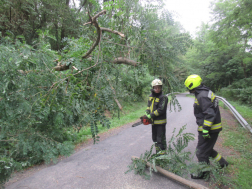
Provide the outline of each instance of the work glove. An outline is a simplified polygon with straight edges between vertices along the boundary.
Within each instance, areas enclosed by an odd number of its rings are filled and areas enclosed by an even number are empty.
[[[204,129],[203,128],[202,135],[204,139],[211,138],[209,134],[209,131]]]
[[[151,115],[146,112],[146,115],[148,119],[151,119]]]

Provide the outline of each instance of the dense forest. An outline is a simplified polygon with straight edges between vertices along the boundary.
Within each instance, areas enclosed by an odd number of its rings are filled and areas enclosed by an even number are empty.
[[[180,23],[174,21],[172,14],[164,8],[164,2],[160,0],[150,1],[128,0],[105,0],[101,1],[93,0],[0,0],[0,74],[1,78],[0,89],[0,182],[4,182],[14,170],[41,162],[55,161],[59,155],[68,155],[72,153],[74,148],[74,134],[68,130],[74,128],[77,132],[84,127],[91,127],[93,138],[96,142],[99,124],[109,128],[109,121],[103,112],[108,111],[114,116],[118,116],[123,108],[122,102],[132,103],[142,100],[150,88],[150,83],[153,78],[157,77],[163,80],[165,93],[176,91],[184,91],[183,82],[188,74],[197,74],[201,75],[205,83],[216,92],[229,98],[239,99],[243,102],[251,104],[252,83],[251,28],[251,21],[252,5],[250,0],[219,0],[212,4],[213,16],[211,24],[203,22],[195,40],[184,30]]]

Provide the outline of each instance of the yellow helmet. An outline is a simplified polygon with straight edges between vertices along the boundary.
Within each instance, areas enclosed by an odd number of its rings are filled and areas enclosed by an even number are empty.
[[[159,79],[154,79],[151,84],[152,86],[153,87],[158,85],[162,85],[162,81]]]
[[[198,75],[194,75],[196,74],[188,76],[184,83],[186,87],[190,90],[191,90],[197,87],[201,84],[202,80],[200,76]]]

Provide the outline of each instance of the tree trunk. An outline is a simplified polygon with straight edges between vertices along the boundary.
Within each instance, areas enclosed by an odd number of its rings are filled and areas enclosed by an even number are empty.
[[[244,57],[244,54],[242,56],[241,66],[242,66],[245,78],[247,78],[246,67],[246,63],[245,65],[243,61]],[[244,45],[244,52],[245,54],[246,50],[247,38],[245,38]]]
[[[62,40],[65,36],[66,28],[65,30],[66,25],[64,23],[64,19],[63,21],[61,31],[61,35],[60,40],[61,38],[60,45],[59,44],[61,50],[63,47],[64,47],[62,43],[61,42]],[[69,4],[70,0],[66,0],[66,4],[65,11],[67,12],[69,8]]]
[[[56,45],[56,50],[59,50],[59,40],[58,27],[58,23],[54,23],[55,29]]]

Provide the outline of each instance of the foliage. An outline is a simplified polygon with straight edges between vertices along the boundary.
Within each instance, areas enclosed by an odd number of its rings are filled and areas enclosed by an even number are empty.
[[[151,157],[152,151],[155,145],[153,144],[151,147],[150,151],[146,151],[145,153],[140,155],[140,158],[138,158],[132,159],[132,161],[130,165],[128,165],[128,169],[129,168],[125,173],[126,174],[132,171],[133,170],[134,170],[134,174],[139,174],[139,175],[144,177],[146,179],[150,179],[151,173],[152,173],[152,169],[151,166],[149,170],[150,170],[149,174],[146,173],[146,160],[150,159]]]
[[[173,134],[170,140],[169,139],[167,150],[166,150],[164,155],[159,155],[152,160],[152,164],[155,166],[157,164],[163,168],[181,176],[188,172],[186,162],[191,161],[190,157],[191,153],[192,152],[185,151],[186,147],[188,146],[189,142],[194,140],[194,135],[191,133],[183,133],[183,132],[186,128],[186,126],[183,126],[175,136],[175,133],[176,129],[174,129]]]
[[[132,163],[128,166],[129,170],[125,173],[135,170],[135,174],[139,174],[145,176],[145,178],[149,178],[153,171],[157,171],[155,167],[157,165],[169,171],[181,176],[189,172],[189,170],[187,164],[188,160],[190,163],[191,159],[190,156],[191,152],[185,151],[185,149],[188,145],[190,141],[194,140],[193,134],[191,133],[183,133],[186,127],[184,125],[179,131],[177,135],[175,135],[175,130],[174,128],[173,135],[170,140],[169,140],[167,149],[163,151],[161,151],[157,154],[152,154],[152,150],[155,145],[155,144],[152,145],[150,151],[146,151],[143,156],[142,154],[139,159],[132,160]],[[148,162],[153,165],[153,170],[151,167],[149,170],[149,174],[145,173],[144,170],[146,163],[147,162]]]
[[[1,64],[1,77],[3,82],[1,82],[1,106],[0,117],[1,133],[0,137],[1,149],[1,153],[18,161],[27,162],[28,165],[45,160],[48,162],[55,159],[59,154],[65,155],[69,155],[73,149],[71,143],[65,141],[67,137],[61,127],[66,127],[76,122],[76,107],[73,107],[77,102],[70,98],[64,97],[65,83],[54,83],[56,78],[61,77],[53,72],[47,67],[52,67],[48,63],[52,62],[55,55],[48,47],[47,43],[41,41],[39,50],[35,50],[30,46],[17,40],[13,43],[11,39],[7,37],[2,40],[0,47],[0,54],[3,64]],[[75,112],[66,111],[65,107],[71,110],[74,108]],[[53,82],[56,87],[52,87]]]
[[[252,83],[252,79],[251,77],[249,78],[245,78],[235,82],[225,88],[223,88],[219,91],[219,95],[231,100],[235,100],[241,103],[241,104],[245,104],[249,106],[251,106],[252,104],[252,88],[251,81]]]
[[[78,132],[82,128],[90,128],[95,143],[98,138],[99,129],[98,125],[109,128],[110,122],[105,115],[106,111],[119,117],[122,102],[134,102],[141,101],[150,88],[151,80],[158,77],[164,80],[164,93],[172,92],[178,88],[178,83],[173,71],[180,62],[182,56],[191,44],[190,35],[180,32],[180,28],[175,24],[169,12],[163,10],[162,1],[158,1],[158,5],[149,4],[144,7],[139,0],[121,1],[123,0],[107,1],[102,5],[96,0],[80,1],[80,7],[73,6],[69,0],[50,1],[46,0],[25,0],[15,1],[0,1],[1,25],[0,57],[2,61],[0,68],[1,81],[0,86],[0,151],[7,166],[10,161],[21,163],[22,168],[43,161],[48,162],[56,162],[58,155],[70,155],[73,151],[77,133],[68,132],[73,128]],[[123,33],[124,38],[114,33],[103,31],[99,43],[87,58],[81,58],[88,51],[97,39],[97,32],[94,27],[82,24],[89,22],[90,18],[104,8],[108,9],[106,15],[102,15],[97,22],[99,26]],[[126,58],[134,62],[134,66],[113,61],[119,57]],[[55,65],[60,66],[65,65],[67,69],[55,72]],[[15,169],[10,168],[6,176]]]
[[[61,40],[69,35],[74,36],[78,36],[79,31],[78,31],[81,18],[77,16],[78,11],[75,7],[71,7],[70,0],[58,0],[54,1],[44,0],[22,0],[18,1],[14,0],[2,0],[1,2],[2,6],[0,6],[1,20],[2,23],[0,27],[0,31],[2,32],[3,36],[10,34],[18,38],[18,36],[22,35],[27,43],[31,45],[38,37],[37,30],[50,30],[50,34],[54,36],[55,40],[50,41],[53,49],[60,50],[63,46]]]
[[[123,110],[122,112],[119,112],[120,113],[120,117],[118,117],[118,113],[117,111],[115,114],[113,114],[108,111],[106,116],[108,117],[110,124],[110,128],[104,127],[103,128],[101,124],[98,124],[99,133],[107,132],[110,129],[114,128],[119,127],[126,124],[131,123],[135,121],[141,117],[146,109],[146,104],[147,100],[143,100],[145,101],[138,101],[140,102],[135,101],[134,103],[125,101],[123,104],[122,102]],[[89,127],[83,127],[78,130],[77,135],[75,139],[75,143],[77,144],[83,142],[88,139],[92,138],[91,128]],[[76,133],[76,128],[70,128],[69,131],[70,132],[74,134]]]
[[[230,176],[226,174],[226,168],[221,169],[219,163],[210,158],[211,163],[210,165],[204,162],[199,162],[197,163],[191,162],[188,166],[189,171],[190,169],[190,173],[197,175],[202,173],[203,172],[207,172],[204,179],[209,182],[209,185],[217,189],[220,189],[224,187],[230,187],[234,188],[235,184]]]
[[[186,62],[188,66],[191,74],[198,74],[202,76],[204,83],[214,91],[218,91],[222,88],[227,86],[241,79],[248,78],[252,73],[251,44],[250,40],[251,36],[251,19],[250,15],[252,10],[251,3],[245,0],[220,0],[212,3],[213,10],[212,17],[212,25],[203,23],[194,42],[195,44],[194,48],[187,53],[186,58]],[[240,96],[246,96],[245,92]]]
[[[14,170],[17,170],[21,168],[21,164],[16,162],[12,159],[9,159],[5,157],[0,157],[0,189],[3,183],[4,184],[5,181],[9,181],[8,180],[11,174]]]

